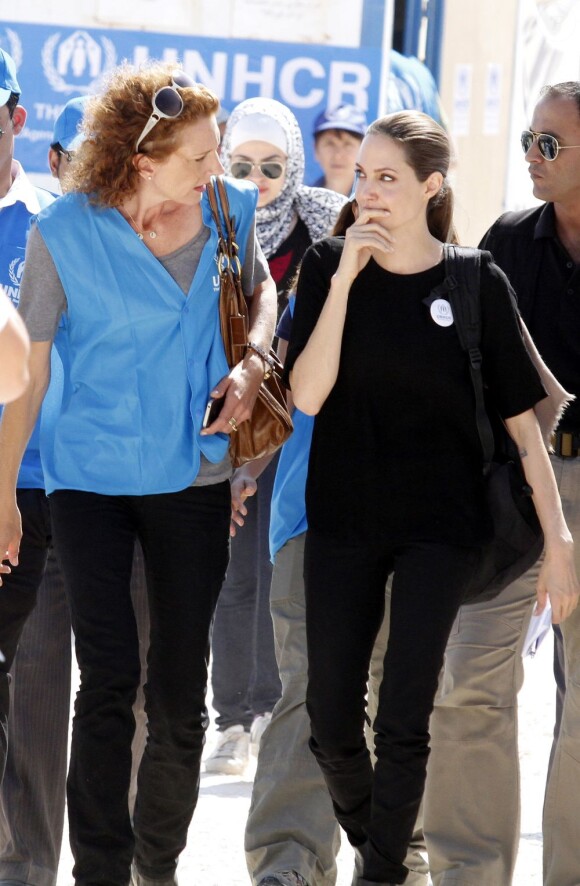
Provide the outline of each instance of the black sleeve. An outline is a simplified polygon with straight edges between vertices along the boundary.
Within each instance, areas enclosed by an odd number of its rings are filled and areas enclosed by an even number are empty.
[[[339,264],[343,243],[343,238],[331,238],[312,245],[306,252],[303,258],[296,293],[296,301],[288,350],[285,362],[283,379],[289,388],[289,374],[296,360],[306,345],[315,327],[329,292],[331,279]]]
[[[478,246],[479,250],[487,250],[493,252],[492,246],[494,241],[494,235],[496,226],[501,217],[497,219],[484,234]]]
[[[491,253],[494,263],[503,269],[510,269],[514,262],[509,260],[510,253],[513,249],[514,245],[509,234],[506,237],[506,228],[503,222],[505,218],[506,213],[498,218],[483,236],[479,244],[478,248]],[[517,302],[517,293],[516,295],[516,304]]]
[[[492,260],[490,254],[482,256],[481,278],[482,334],[482,365],[484,378],[500,415],[504,418],[515,416],[529,409],[546,396],[540,377],[526,349],[522,335],[514,292],[505,274]]]

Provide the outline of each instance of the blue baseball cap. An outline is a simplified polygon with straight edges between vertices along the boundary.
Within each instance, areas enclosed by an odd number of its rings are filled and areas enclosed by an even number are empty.
[[[316,118],[314,123],[313,134],[315,136],[324,131],[333,129],[342,130],[364,137],[368,126],[365,113],[353,105],[347,104],[341,104],[331,109],[327,109],[319,114]]]
[[[73,98],[68,101],[55,121],[52,140],[52,144],[59,143],[64,151],[71,151],[77,149],[84,139],[83,133],[79,131],[81,123],[83,119],[85,108],[90,96],[85,95]]]
[[[11,56],[4,50],[0,48],[0,106],[4,106],[8,101],[12,92],[20,96],[21,90],[17,80],[16,69],[15,63]]]

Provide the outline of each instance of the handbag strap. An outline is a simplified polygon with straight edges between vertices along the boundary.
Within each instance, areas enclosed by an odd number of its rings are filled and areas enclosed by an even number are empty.
[[[469,369],[475,397],[475,415],[477,428],[482,448],[485,475],[489,472],[495,449],[495,440],[485,401],[482,372],[480,284],[481,251],[471,247],[461,247],[451,244],[444,244],[445,271],[446,275],[442,285],[436,291],[448,294],[460,344],[467,354],[469,361]]]
[[[247,306],[241,286],[241,264],[239,258],[239,247],[236,240],[235,218],[231,217],[226,187],[222,176],[212,176],[207,188],[207,193],[211,211],[218,231],[218,269],[221,277],[226,274],[232,277],[238,297],[237,312],[247,314]]]
[[[214,178],[214,187],[217,191],[219,201],[227,235],[227,241],[230,247],[232,253],[237,255],[239,250],[236,240],[235,218],[230,215],[229,199],[227,193],[224,181],[223,176],[218,176]]]
[[[218,191],[217,176],[211,176],[210,181],[206,187],[206,191],[209,201],[211,212],[217,228],[219,238],[225,245],[227,242],[227,237],[225,223],[223,216],[224,209],[221,197],[221,191]],[[226,195],[226,204],[229,210],[229,202]]]

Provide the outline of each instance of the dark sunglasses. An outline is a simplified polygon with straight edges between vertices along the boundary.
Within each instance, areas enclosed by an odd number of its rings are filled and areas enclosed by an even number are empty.
[[[538,133],[530,130],[526,130],[521,133],[521,144],[524,154],[528,152],[536,140],[537,142],[539,151],[543,158],[549,161],[555,161],[561,149],[580,148],[580,145],[576,146],[566,146],[560,145],[557,139],[553,135],[542,133]]]
[[[234,178],[239,179],[244,179],[248,177],[254,168],[259,169],[262,175],[271,180],[280,178],[285,170],[285,166],[281,163],[276,161],[270,161],[262,163],[253,163],[249,161],[237,161],[231,164],[231,173]]]
[[[182,113],[184,105],[183,100],[177,89],[195,86],[195,82],[186,74],[182,71],[175,71],[172,75],[172,84],[161,88],[155,92],[152,98],[153,110],[136,143],[135,150],[137,154],[140,144],[160,120],[164,118],[169,119],[177,118]]]

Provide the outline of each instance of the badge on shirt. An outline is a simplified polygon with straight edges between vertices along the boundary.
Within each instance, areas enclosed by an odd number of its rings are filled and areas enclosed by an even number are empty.
[[[430,305],[430,313],[433,320],[438,326],[445,327],[451,326],[454,321],[451,305],[448,301],[442,298],[435,298]]]

